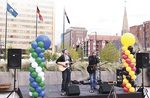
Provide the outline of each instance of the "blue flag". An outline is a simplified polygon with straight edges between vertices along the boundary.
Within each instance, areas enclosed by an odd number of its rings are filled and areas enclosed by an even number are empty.
[[[7,3],[7,11],[12,15],[15,17],[19,14]]]

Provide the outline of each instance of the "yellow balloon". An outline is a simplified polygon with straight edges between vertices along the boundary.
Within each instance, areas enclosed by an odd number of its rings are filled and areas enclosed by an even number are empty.
[[[137,62],[136,61],[134,57],[131,61],[133,63]]]
[[[131,68],[130,67],[126,67],[126,69],[129,73],[131,70]]]
[[[126,55],[130,55],[130,51],[128,50],[126,50],[125,53]]]
[[[123,51],[126,51],[127,49],[126,45],[125,47],[124,45],[122,48]]]
[[[129,90],[129,92],[133,93],[134,91],[135,93],[135,88],[134,87],[130,87]]]
[[[126,86],[128,89],[131,88],[131,84],[129,83],[127,83]]]
[[[134,71],[130,71],[129,74],[130,76],[134,76],[135,74],[135,72]]]
[[[133,54],[130,54],[129,57],[131,59],[135,58],[134,57]]]
[[[121,41],[122,45],[127,47],[130,46],[134,45],[135,43],[135,38],[133,34],[131,33],[126,33],[121,36]]]
[[[123,64],[125,68],[129,66],[128,65],[125,61]]]
[[[136,79],[136,75],[134,75],[130,77],[132,78],[130,79],[135,80]]]
[[[123,63],[126,62],[123,58],[122,61]]]
[[[128,80],[124,78],[123,81],[124,84],[127,84],[128,82]]]

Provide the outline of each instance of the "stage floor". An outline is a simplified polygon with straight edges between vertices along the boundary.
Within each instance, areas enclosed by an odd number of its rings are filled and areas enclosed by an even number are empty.
[[[80,95],[78,96],[63,96],[59,95],[62,93],[60,91],[61,85],[57,85],[59,84],[55,85],[47,85],[45,91],[46,93],[44,98],[97,98],[101,97],[101,98],[114,98],[112,94],[110,97],[107,97],[110,95],[108,94],[100,94],[99,95],[98,90],[93,93],[91,93],[89,92],[90,88],[90,86],[88,85],[79,85],[80,91]],[[142,94],[138,92],[139,93],[133,93],[127,94],[129,93],[124,93],[122,88],[118,87],[114,87],[114,90],[116,93],[117,98],[142,98]],[[29,93],[28,86],[20,86],[20,89],[22,93],[23,97],[24,98],[31,98],[29,95]],[[98,86],[97,87],[98,89]]]

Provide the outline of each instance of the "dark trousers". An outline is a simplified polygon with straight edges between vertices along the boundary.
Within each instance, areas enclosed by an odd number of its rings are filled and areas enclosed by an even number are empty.
[[[61,90],[62,92],[67,90],[69,82],[70,82],[71,78],[71,70],[67,68],[66,70],[62,72],[62,86]]]

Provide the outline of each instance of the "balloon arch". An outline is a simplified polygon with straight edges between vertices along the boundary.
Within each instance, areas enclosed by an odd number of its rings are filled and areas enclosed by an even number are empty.
[[[121,42],[123,46],[122,47],[122,55],[123,71],[123,81],[122,86],[125,92],[135,92],[135,81],[136,77],[135,73],[136,69],[136,61],[134,55],[130,52],[128,48],[129,46],[132,47],[135,43],[135,38],[133,34],[129,33],[126,33],[122,35],[121,38]]]
[[[45,87],[45,81],[44,74],[45,62],[44,51],[48,49],[50,47],[51,43],[50,39],[47,37],[49,36],[41,35],[37,37],[36,40],[31,43],[32,48],[31,46],[30,51],[30,59],[29,59],[31,63],[29,67],[30,76],[29,77],[30,84],[29,85],[29,94],[30,96],[35,98],[38,97],[44,97],[45,93],[44,91]]]

